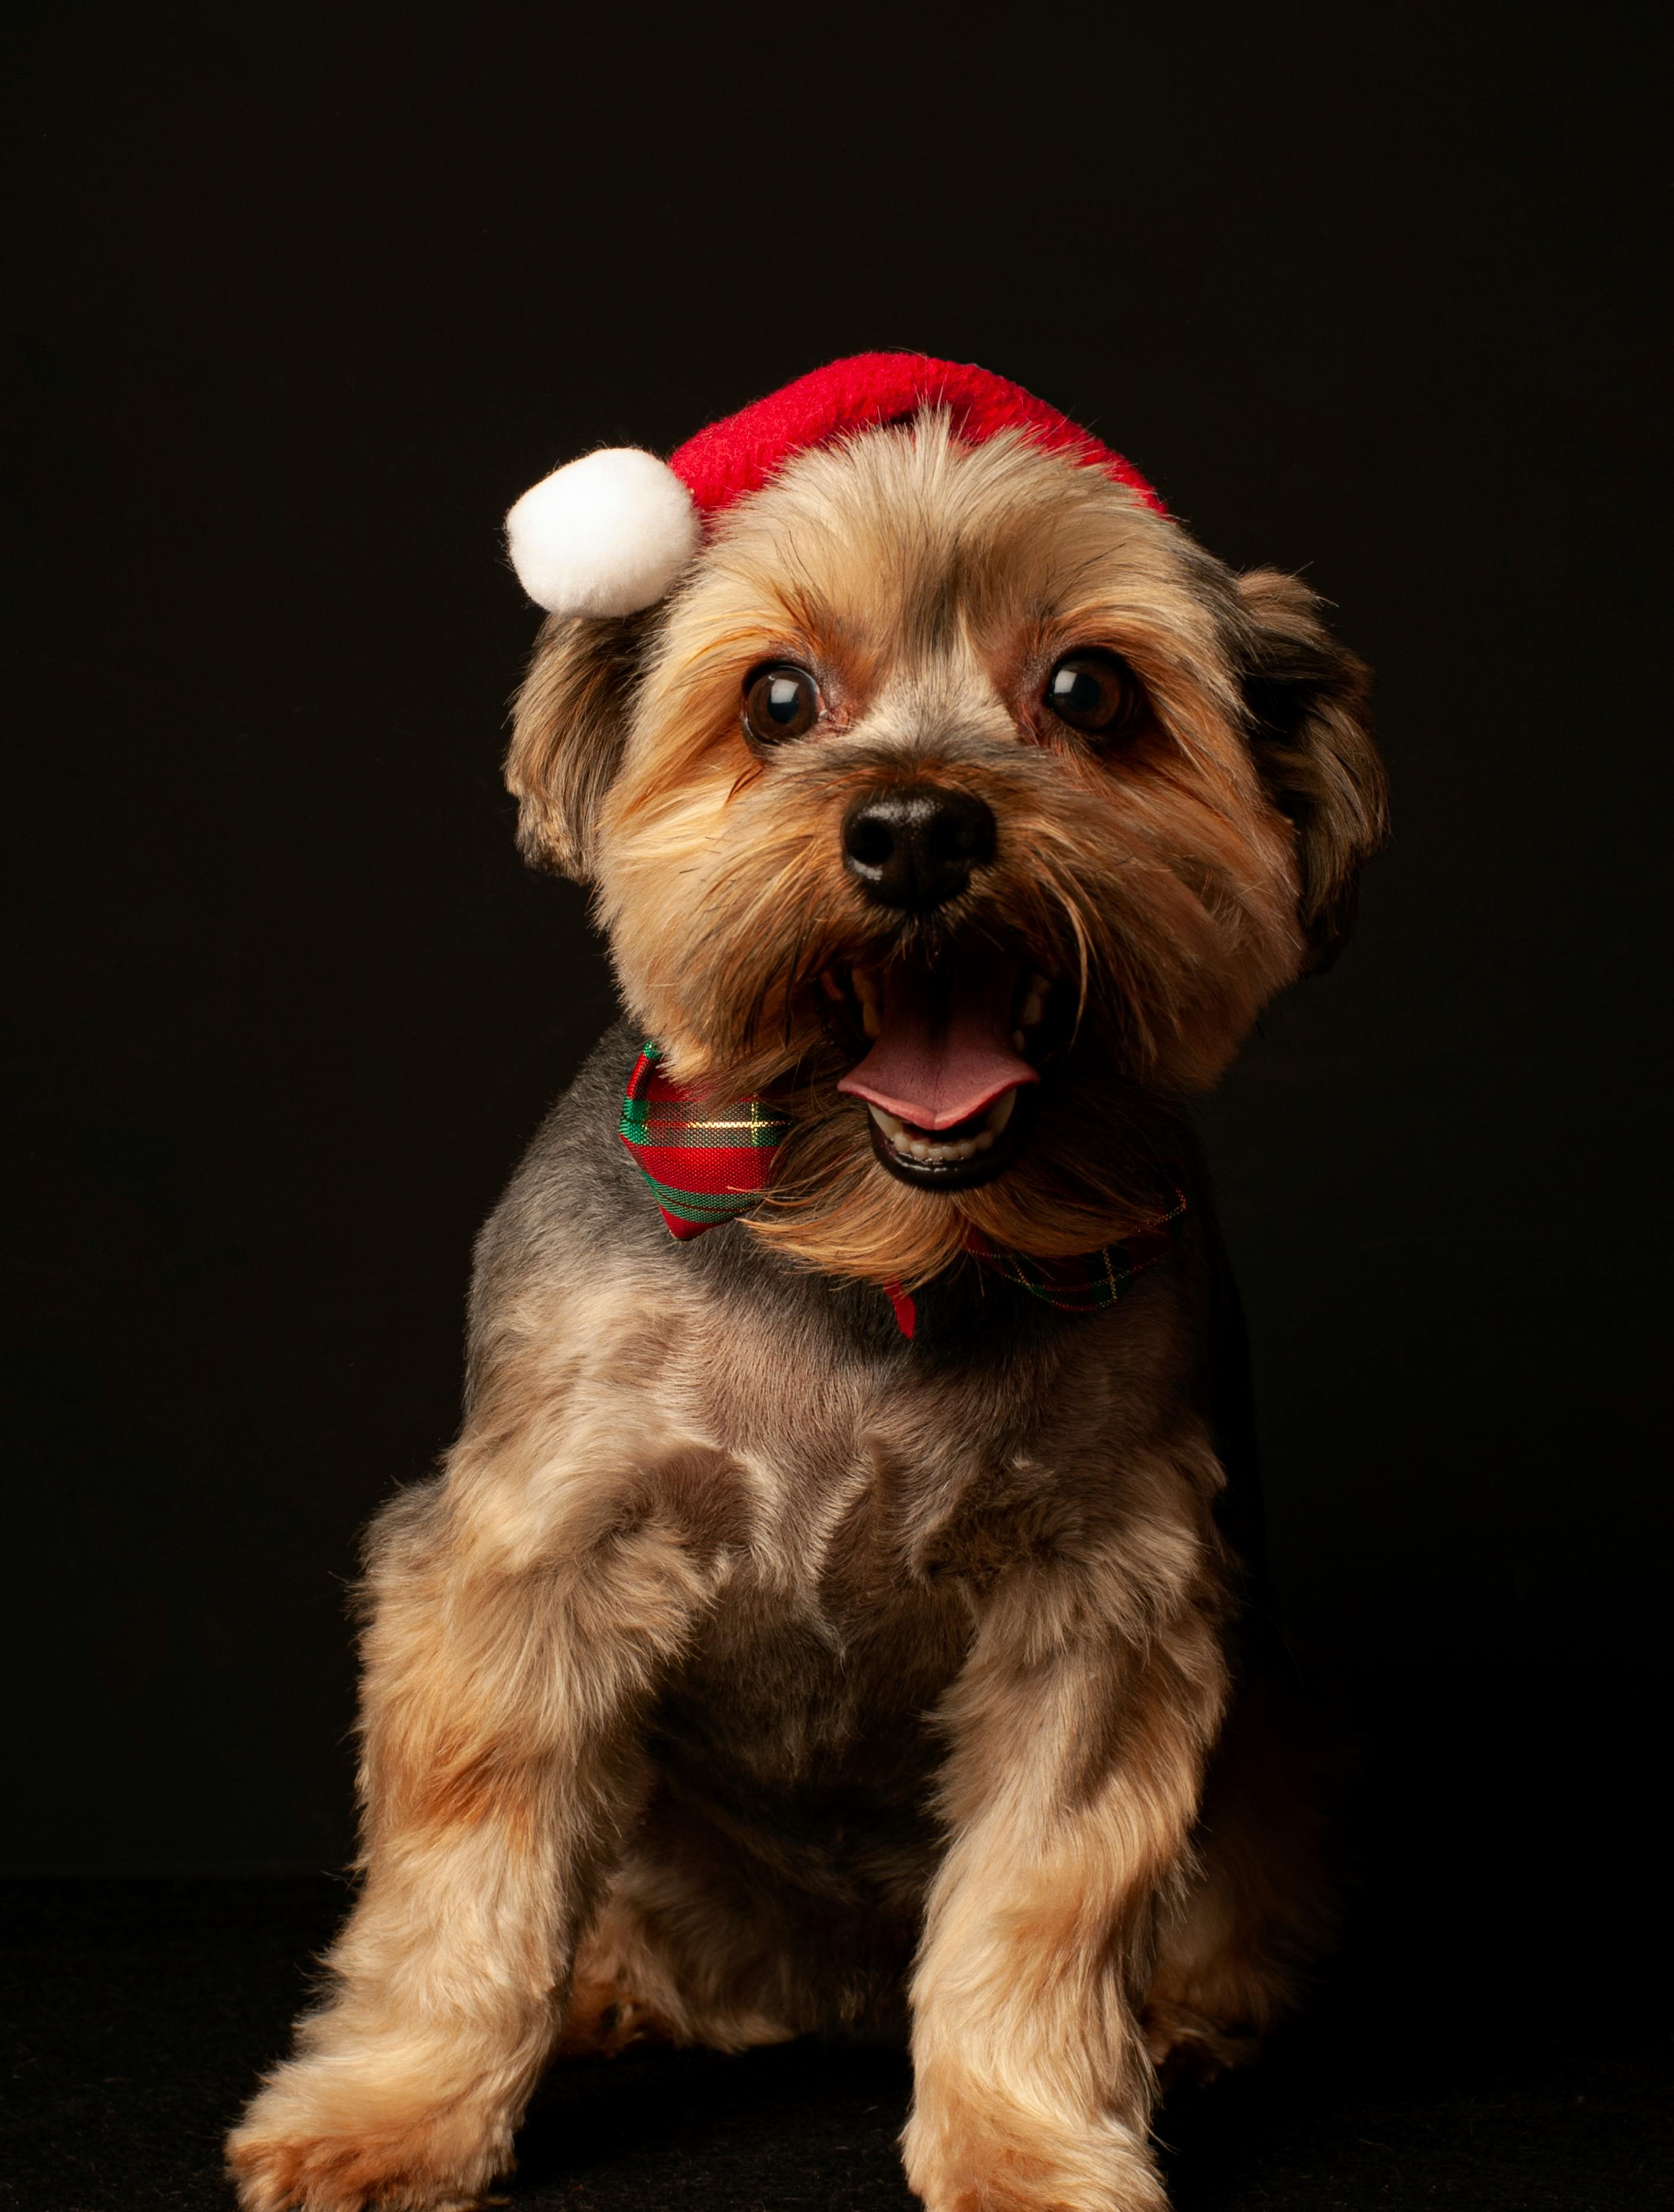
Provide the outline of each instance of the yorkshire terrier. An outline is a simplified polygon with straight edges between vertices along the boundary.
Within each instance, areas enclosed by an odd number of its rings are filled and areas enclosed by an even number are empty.
[[[626,1009],[540,1132],[476,1248],[464,1427],[440,1474],[397,1498],[373,1528],[365,1587],[361,1887],[315,2008],[229,2142],[246,2212],[459,2212],[506,2170],[523,2107],[547,2063],[650,2039],[731,2051],[811,2033],[905,2036],[915,2072],[905,2171],[929,2212],[1157,2212],[1167,2204],[1149,2133],[1160,2077],[1234,2061],[1287,2007],[1325,1917],[1316,1824],[1283,1735],[1245,1472],[1236,1310],[1184,1102],[1217,1079],[1265,1001],[1337,948],[1385,813],[1362,665],[1328,636],[1313,592],[1281,573],[1234,574],[1197,545],[1129,464],[1041,403],[982,370],[893,354],[838,362],[701,434],[671,459],[601,452],[554,474],[512,512],[513,561],[548,616],[517,703],[507,769],[525,856],[591,884]]]

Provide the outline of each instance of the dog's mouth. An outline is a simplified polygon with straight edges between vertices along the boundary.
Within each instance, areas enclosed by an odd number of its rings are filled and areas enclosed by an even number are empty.
[[[944,1190],[973,1187],[1001,1174],[1016,1156],[1027,1123],[1024,1094],[1040,1079],[1032,1054],[1038,1055],[1053,995],[1051,980],[1021,962],[968,957],[954,958],[933,968],[901,963],[824,974],[823,987],[870,1041],[870,1048],[836,1087],[867,1105],[874,1154],[889,1172],[913,1186]]]

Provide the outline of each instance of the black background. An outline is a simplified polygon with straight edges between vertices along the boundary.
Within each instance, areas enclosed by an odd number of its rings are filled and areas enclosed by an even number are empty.
[[[498,777],[504,707],[535,626],[498,548],[504,506],[556,461],[598,441],[658,447],[836,354],[895,344],[980,362],[1019,380],[1130,453],[1215,551],[1305,571],[1374,667],[1398,827],[1343,963],[1275,1009],[1204,1118],[1253,1328],[1280,1583],[1362,1733],[1363,1912],[1410,1967],[1616,1994],[1642,1981],[1654,1923],[1653,1718],[1666,1685],[1666,1141],[1660,1127],[1667,816],[1660,314],[1666,165],[1657,152],[1663,61],[1606,10],[1545,21],[1526,9],[1054,10],[58,6],[21,16],[9,76],[15,271],[5,300],[21,556],[5,596],[22,654],[8,687],[21,1115],[5,1176],[21,1255],[7,1523],[9,1863],[20,1873],[284,1873],[336,1866],[349,1850],[352,1670],[343,1600],[361,1525],[451,1434],[470,1239],[543,1110],[610,1015],[610,983],[579,892],[520,871]]]

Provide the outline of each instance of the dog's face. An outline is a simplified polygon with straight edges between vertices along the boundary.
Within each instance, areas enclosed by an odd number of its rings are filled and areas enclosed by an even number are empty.
[[[1357,868],[1382,830],[1382,779],[1363,724],[1363,671],[1327,638],[1305,587],[1268,572],[1237,579],[1109,477],[1008,435],[968,447],[933,416],[806,453],[725,515],[672,599],[642,617],[549,623],[519,701],[508,772],[530,856],[592,879],[627,1005],[680,1081],[719,1094],[769,1093],[794,1121],[774,1194],[750,1226],[830,1273],[918,1282],[962,1250],[968,1231],[1046,1257],[1091,1249],[1155,1210],[1168,1162],[1147,1156],[1155,1105],[1212,1083],[1271,994],[1331,951],[1347,921]]]

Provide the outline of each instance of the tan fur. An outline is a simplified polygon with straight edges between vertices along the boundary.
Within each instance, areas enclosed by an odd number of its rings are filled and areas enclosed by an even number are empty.
[[[735,2050],[814,2030],[911,2034],[917,2085],[906,2166],[929,2212],[1156,2212],[1165,2203],[1148,2140],[1158,2066],[1226,2063],[1283,2008],[1319,1915],[1316,1838],[1264,1760],[1265,1725],[1247,1696],[1227,1728],[1237,1573],[1216,1520],[1222,1474],[1200,1403],[1209,1249],[1198,1229],[1115,1308],[1068,1326],[968,1283],[958,1351],[907,1353],[864,1284],[953,1282],[968,1229],[1039,1255],[1083,1251],[1153,1216],[1173,1175],[1179,1097],[1214,1079],[1271,993],[1329,951],[1383,816],[1358,666],[1331,646],[1302,586],[1265,574],[1237,581],[1109,479],[1006,438],[970,451],[935,416],[803,458],[729,515],[666,609],[629,623],[549,623],[519,702],[508,770],[530,854],[592,879],[629,1013],[689,1084],[779,1100],[794,1126],[773,1200],[745,1224],[676,1251],[610,1143],[608,1067],[534,1147],[478,1250],[467,1421],[443,1473],[380,1516],[365,1583],[362,1888],[322,1999],[228,2143],[246,2212],[434,2212],[482,2201],[543,2064],[652,2039]],[[957,939],[1047,964],[1078,999],[1064,1067],[1013,1169],[954,1195],[907,1189],[872,1158],[863,1110],[834,1088],[855,1054],[818,986],[821,969]],[[865,906],[840,866],[837,827],[852,797],[882,775],[929,777],[980,794],[1001,825],[993,866],[944,914],[907,925]],[[1091,642],[1123,653],[1145,686],[1146,720],[1116,749],[1073,743],[1034,702],[1056,657]],[[834,716],[822,739],[763,762],[739,732],[743,676],[779,653],[817,666]]]

